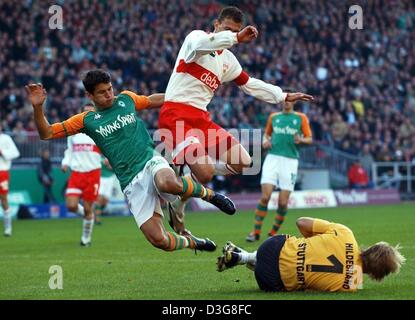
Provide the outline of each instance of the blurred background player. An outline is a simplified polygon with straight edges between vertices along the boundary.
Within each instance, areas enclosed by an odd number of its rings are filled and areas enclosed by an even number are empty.
[[[37,169],[38,178],[43,187],[44,192],[43,203],[47,203],[56,202],[55,198],[52,191],[53,182],[54,180],[52,174],[52,162],[50,159],[50,153],[48,149],[43,149],[41,155],[41,160]]]
[[[101,217],[107,206],[110,199],[111,199],[114,188],[114,184],[119,182],[116,181],[116,177],[109,162],[106,158],[102,157],[101,162],[102,162],[100,184],[98,198],[95,205],[95,224],[100,225],[102,222]]]
[[[64,157],[62,161],[62,169],[65,173],[70,167],[71,173],[68,182],[66,192],[66,204],[68,211],[76,213],[83,216],[83,230],[80,244],[83,246],[89,246],[91,242],[94,223],[94,216],[93,207],[98,195],[101,172],[101,155],[99,149],[90,137],[83,133],[79,133],[67,138],[68,147],[65,151]],[[94,110],[93,104],[88,104],[83,107],[86,112]],[[82,198],[83,206],[79,203]]]
[[[297,179],[299,152],[299,144],[312,144],[312,134],[307,116],[302,113],[294,111],[294,102],[283,102],[283,111],[274,113],[269,116],[266,126],[263,139],[263,148],[269,150],[262,167],[261,186],[261,190],[262,194],[257,206],[255,213],[255,219],[254,230],[245,238],[249,242],[259,240],[263,221],[267,214],[269,200],[275,187],[279,188],[278,206],[277,211],[272,229],[267,235],[274,236],[278,231],[284,220],[287,213],[288,203],[290,195],[293,190]]]
[[[10,136],[4,133],[0,123],[0,195],[1,205],[3,210],[4,230],[4,236],[12,236],[12,221],[11,214],[8,201],[9,183],[10,180],[9,171],[11,167],[11,161],[21,156],[15,144]]]
[[[217,206],[226,213],[235,212],[234,204],[227,198],[207,188],[188,177],[177,178],[167,161],[155,149],[155,145],[146,128],[143,121],[137,115],[136,110],[160,107],[164,100],[164,94],[154,94],[150,96],[140,96],[130,91],[123,91],[118,96],[114,96],[110,74],[100,69],[88,71],[83,80],[86,95],[94,104],[94,110],[78,114],[62,122],[58,122],[50,125],[42,109],[48,94],[41,84],[31,84],[26,86],[26,90],[34,111],[34,118],[41,140],[55,139],[73,135],[83,132],[93,139],[114,170],[138,226],[150,243],[157,248],[167,251],[179,250],[185,248],[212,251],[216,249],[216,245],[210,239],[199,239],[192,235],[182,236],[166,231],[163,224],[163,215],[160,205],[160,195],[167,201],[172,201],[178,196],[187,198],[192,197],[198,197]]]
[[[233,82],[246,93],[260,100],[274,104],[284,101],[294,102],[298,100],[310,101],[314,97],[301,93],[284,93],[281,88],[251,77],[243,70],[234,54],[228,49],[237,44],[250,42],[258,37],[258,30],[252,26],[248,26],[243,29],[244,15],[241,10],[235,7],[224,7],[214,23],[214,32],[210,33],[200,30],[194,30],[188,34],[183,43],[180,50],[166,90],[165,101],[161,109],[159,119],[159,128],[165,131],[161,134],[168,150],[172,151],[173,162],[177,165],[187,164],[190,168],[192,174],[200,183],[205,184],[211,181],[214,174],[222,175],[241,174],[244,168],[252,167],[252,160],[249,154],[241,144],[229,133],[211,119],[207,107],[221,83]],[[170,216],[176,232],[184,232],[184,201],[177,200],[169,206]]]
[[[299,218],[296,225],[304,238],[299,238],[287,235],[278,235],[268,239],[254,252],[250,253],[229,242],[223,248],[223,255],[217,259],[217,270],[220,272],[238,265],[246,264],[248,268],[254,271],[256,280],[260,289],[266,291],[286,291],[313,290],[334,292],[339,291],[352,292],[363,288],[363,273],[368,274],[371,279],[381,281],[389,274],[399,272],[401,265],[406,261],[399,251],[399,246],[394,247],[385,242],[379,242],[366,249],[360,249],[352,231],[344,225],[319,219],[305,218]]]

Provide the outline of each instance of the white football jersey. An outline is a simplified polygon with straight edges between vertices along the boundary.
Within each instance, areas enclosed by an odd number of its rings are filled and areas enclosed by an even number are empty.
[[[87,172],[101,168],[101,154],[99,149],[94,142],[88,135],[81,133],[74,135],[67,138],[68,147],[65,151],[64,157],[62,161],[62,166],[66,165],[70,167],[72,171],[81,172]]]
[[[11,137],[8,135],[1,133],[0,134],[0,171],[8,171],[11,167],[12,160],[17,158],[21,155],[20,154],[18,150]]]
[[[217,33],[209,33],[199,30],[194,30],[186,37],[178,55],[176,62],[165,93],[165,101],[180,103],[192,106],[206,111],[207,106],[213,97],[214,93],[221,83],[233,81],[246,93],[266,102],[273,103],[278,103],[284,101],[286,94],[277,86],[272,85],[251,77],[243,70],[234,54],[227,49],[238,43],[237,37],[237,33],[229,31],[225,31]]]

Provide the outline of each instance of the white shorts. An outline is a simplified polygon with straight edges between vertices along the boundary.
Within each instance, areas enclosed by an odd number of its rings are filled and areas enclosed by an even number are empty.
[[[108,177],[101,177],[100,179],[99,196],[106,197],[104,198],[109,199],[112,197],[112,193],[114,188],[115,179],[115,175]]]
[[[147,162],[143,170],[136,175],[123,191],[124,195],[126,196],[128,205],[130,210],[134,216],[137,224],[139,227],[152,217],[155,212],[163,216],[163,213],[161,208],[159,196],[163,197],[166,201],[173,202],[178,196],[159,193],[155,184],[154,177],[159,170],[168,168],[174,172],[170,167],[167,161],[162,156],[155,156]]]
[[[278,187],[282,190],[290,191],[293,192],[297,176],[298,166],[298,159],[295,159],[269,154],[268,153],[263,164],[261,180],[261,184],[271,184]]]

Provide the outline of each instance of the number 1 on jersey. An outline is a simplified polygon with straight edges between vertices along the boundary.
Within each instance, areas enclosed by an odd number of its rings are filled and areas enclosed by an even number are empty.
[[[315,272],[336,273],[343,273],[343,264],[333,255],[331,255],[326,258],[332,263],[331,267],[330,265],[307,265],[305,269],[309,272]]]

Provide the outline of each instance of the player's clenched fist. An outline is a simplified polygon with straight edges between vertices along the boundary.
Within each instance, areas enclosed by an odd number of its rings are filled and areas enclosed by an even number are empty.
[[[239,32],[238,31],[237,38],[239,43],[249,42],[250,41],[258,37],[258,31],[255,27],[251,26],[247,26]]]
[[[46,91],[43,86],[43,85],[39,83],[37,84],[30,84],[26,86],[25,87],[29,99],[33,106],[34,107],[42,107],[42,106],[46,99],[47,95]]]

